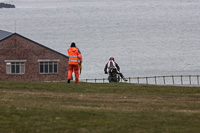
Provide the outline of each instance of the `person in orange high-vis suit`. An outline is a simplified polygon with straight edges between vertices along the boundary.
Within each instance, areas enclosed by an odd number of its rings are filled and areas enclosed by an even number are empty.
[[[75,83],[78,83],[79,81],[79,65],[83,64],[82,63],[82,56],[80,50],[77,48],[75,43],[73,42],[72,41],[70,49],[68,49],[69,63],[68,61],[69,66],[68,71],[68,83],[70,83],[70,80],[72,76],[73,70],[75,74]]]

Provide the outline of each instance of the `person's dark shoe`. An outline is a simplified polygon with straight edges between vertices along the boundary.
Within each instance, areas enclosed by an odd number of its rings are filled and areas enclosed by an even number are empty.
[[[68,79],[68,83],[70,83],[70,79]]]

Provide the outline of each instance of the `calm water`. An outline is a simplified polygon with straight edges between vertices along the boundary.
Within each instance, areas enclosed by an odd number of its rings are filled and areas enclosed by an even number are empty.
[[[18,33],[48,47],[66,55],[71,42],[76,42],[82,53],[83,57],[83,71],[80,78],[104,78],[108,76],[103,73],[104,67],[110,56],[113,56],[121,68],[121,72],[127,77],[146,76],[185,74],[200,74],[200,0],[114,0],[3,0],[3,2],[11,3],[16,5],[16,9],[0,9],[0,29]]]

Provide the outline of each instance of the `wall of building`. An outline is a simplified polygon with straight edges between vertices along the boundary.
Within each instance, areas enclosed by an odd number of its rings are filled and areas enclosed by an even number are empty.
[[[14,34],[12,36],[0,42],[0,80],[17,81],[58,81],[67,80],[68,72],[68,58],[65,56],[48,48],[21,36],[22,35]],[[25,74],[6,74],[6,64],[5,60],[26,60],[25,65]],[[58,65],[58,74],[40,74],[39,71],[39,64],[38,60],[49,60],[59,60]]]

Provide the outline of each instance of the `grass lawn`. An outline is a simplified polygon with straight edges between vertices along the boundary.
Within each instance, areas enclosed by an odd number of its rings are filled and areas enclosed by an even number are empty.
[[[110,83],[101,84],[87,83],[69,84],[62,82],[14,82],[0,81],[0,133],[82,133],[200,133],[200,87],[194,87],[162,86],[139,85],[124,83]]]

